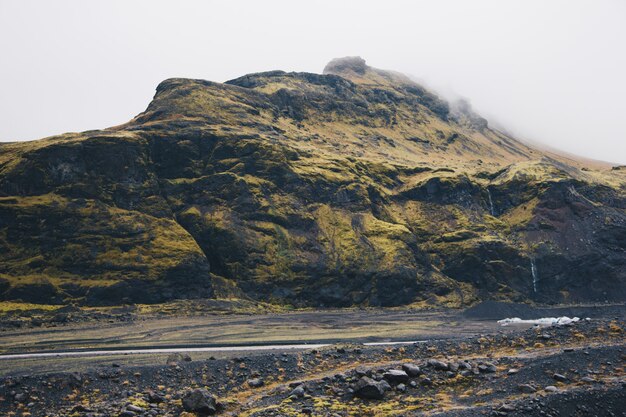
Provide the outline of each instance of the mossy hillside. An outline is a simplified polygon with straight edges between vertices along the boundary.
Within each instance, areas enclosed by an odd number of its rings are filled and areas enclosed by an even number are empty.
[[[568,301],[618,299],[624,295],[623,256],[626,201],[624,179],[620,172],[582,171],[577,163],[548,156],[490,128],[466,107],[450,106],[404,76],[368,68],[356,71],[350,66],[326,75],[278,72],[254,74],[223,84],[173,78],[162,83],[147,110],[123,126],[24,143],[0,145],[0,292],[2,298],[31,300],[87,303],[156,302],[173,299],[211,296],[252,298],[293,306],[403,305],[460,305],[486,298],[553,301],[568,293]],[[531,259],[539,270],[539,292],[532,285]]]
[[[38,196],[0,199],[0,210],[2,221],[0,239],[3,250],[2,276],[11,286],[5,297],[31,299],[40,302],[39,298],[51,297],[48,301],[60,302],[66,299],[82,299],[97,303],[101,291],[117,291],[128,301],[155,300],[163,299],[158,286],[165,281],[171,281],[176,271],[188,269],[209,274],[205,257],[191,236],[173,220],[158,218],[135,211],[129,211],[106,205],[98,201],[86,200],[75,201],[53,194]],[[126,293],[123,289],[133,282],[155,283],[154,287]],[[30,291],[29,287],[39,287],[41,294]],[[184,277],[193,287],[193,279]],[[175,287],[176,282],[168,282]]]

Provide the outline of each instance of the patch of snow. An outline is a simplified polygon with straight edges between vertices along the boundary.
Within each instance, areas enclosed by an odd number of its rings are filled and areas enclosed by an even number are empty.
[[[544,326],[558,326],[565,325],[573,323],[580,321],[580,318],[576,317],[570,318],[566,316],[560,317],[554,317],[544,318],[529,320],[525,320],[518,318],[508,318],[497,321],[500,325],[505,326],[513,324],[532,324]]]

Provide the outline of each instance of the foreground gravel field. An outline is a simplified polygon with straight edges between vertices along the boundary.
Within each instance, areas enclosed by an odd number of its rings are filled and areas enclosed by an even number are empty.
[[[74,416],[79,417],[186,416],[217,414],[231,416],[407,416],[430,415],[453,416],[494,415],[530,416],[623,416],[626,409],[626,341],[623,317],[582,321],[568,326],[535,328],[507,328],[473,337],[461,336],[452,339],[396,346],[368,347],[356,344],[335,345],[319,349],[283,352],[240,352],[229,357],[206,357],[181,354],[156,358],[153,364],[130,365],[125,360],[95,363],[79,372],[42,372],[31,375],[6,375],[0,381],[0,414],[10,416]]]

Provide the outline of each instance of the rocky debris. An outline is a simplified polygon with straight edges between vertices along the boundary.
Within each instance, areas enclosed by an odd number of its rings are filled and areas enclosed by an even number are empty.
[[[409,381],[409,375],[404,371],[402,370],[393,369],[389,370],[383,374],[383,378],[392,384],[405,383]]]
[[[437,370],[442,370],[446,371],[450,369],[448,363],[435,359],[430,359],[427,361],[428,365],[428,366],[432,367]]]
[[[140,413],[144,412],[144,409],[141,407],[131,404],[130,404],[126,406],[126,410],[128,410],[136,413]]]
[[[211,415],[217,413],[220,408],[215,398],[205,389],[195,389],[185,394],[182,398],[182,405],[185,411],[194,412],[205,415]]]
[[[255,388],[256,388],[260,387],[264,385],[264,380],[261,378],[252,378],[247,381],[247,383],[250,387]]]
[[[488,362],[484,362],[486,363],[479,364],[478,368],[480,372],[487,373],[493,373],[497,372],[497,367],[495,364]]]
[[[569,379],[565,376],[561,374],[557,373],[556,372],[553,376],[553,377],[556,381],[563,382],[567,382],[568,380]]]
[[[354,394],[358,397],[366,399],[373,399],[380,400],[384,398],[385,392],[391,389],[388,383],[383,380],[379,381],[376,381],[366,376],[362,376],[354,386]]]
[[[421,371],[419,367],[419,366],[416,365],[411,363],[404,363],[406,364],[402,364],[402,370],[410,377],[416,377],[420,375],[421,375]]]
[[[301,398],[304,397],[305,393],[305,389],[303,385],[299,385],[293,389],[289,395],[291,397]]]
[[[497,410],[501,412],[508,413],[515,411],[516,409],[515,405],[511,404],[502,404]]]
[[[519,391],[520,391],[523,393],[527,393],[531,394],[537,392],[537,387],[536,389],[533,385],[527,384],[522,384],[518,386]]]
[[[617,346],[623,334],[609,335],[604,332],[589,333],[607,325],[596,322],[583,324],[573,332],[569,329],[554,330],[552,340],[564,347],[571,343],[580,344],[581,339],[588,342],[586,356],[580,348],[566,354],[562,349],[532,349],[537,340],[535,330],[520,331],[512,338],[510,332],[463,339],[463,343],[444,341],[398,348],[362,346],[358,354],[349,346],[340,354],[334,346],[310,351],[277,353],[260,353],[241,358],[196,360],[181,367],[158,365],[134,367],[121,360],[116,368],[108,364],[70,380],[70,374],[5,378],[0,384],[0,397],[10,400],[0,403],[0,416],[15,410],[28,410],[32,417],[59,417],[78,413],[76,417],[118,417],[199,416],[203,414],[182,407],[184,398],[191,396],[190,387],[201,387],[216,397],[230,397],[230,393],[240,393],[251,399],[249,403],[227,402],[224,412],[232,416],[257,409],[250,417],[269,417],[273,415],[308,414],[331,416],[343,408],[347,414],[362,415],[369,406],[366,400],[387,401],[380,405],[394,415],[404,414],[407,407],[417,407],[415,414],[437,407],[438,393],[465,393],[452,399],[456,413],[443,415],[447,417],[468,417],[477,415],[540,416],[576,415],[558,408],[547,409],[547,399],[575,392],[580,400],[589,392],[621,389],[626,384],[622,373],[623,347]],[[96,388],[102,390],[99,401],[84,405],[65,400],[74,393]],[[434,351],[445,357],[448,370],[438,369],[425,362],[410,362],[420,358],[428,358]],[[268,388],[257,390],[246,382],[253,379],[263,380]],[[576,384],[556,384],[553,376],[557,372]],[[610,346],[599,347],[591,334],[600,335],[602,341],[611,338]],[[479,372],[479,366],[497,365],[497,373]],[[454,363],[464,378],[449,378],[455,376]],[[511,353],[511,346],[522,350],[521,355]],[[106,378],[99,378],[100,371],[110,375]],[[475,405],[476,395],[484,405]],[[524,369],[518,373],[508,373],[514,369]],[[275,410],[278,403],[286,410]],[[471,361],[460,359],[471,357]]]

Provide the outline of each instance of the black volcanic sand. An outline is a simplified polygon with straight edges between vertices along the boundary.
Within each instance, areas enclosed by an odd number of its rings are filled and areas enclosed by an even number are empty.
[[[180,399],[191,389],[201,387],[217,398],[223,408],[218,414],[232,416],[401,416],[424,415],[460,416],[488,415],[539,416],[623,416],[626,409],[626,338],[624,332],[624,320],[620,319],[595,319],[568,326],[498,331],[490,334],[402,346],[366,347],[359,345],[339,345],[317,350],[248,354],[223,359],[197,358],[188,362],[179,357],[177,364],[156,363],[142,366],[127,366],[123,362],[94,367],[86,372],[7,376],[0,380],[0,415],[61,416],[193,416],[193,413],[184,414]],[[390,369],[399,369],[405,362],[420,366],[420,375],[406,380],[404,388],[391,380],[392,388],[379,400],[359,399],[352,391],[356,382],[365,374],[378,381]],[[441,370],[427,362],[435,358],[449,368]],[[291,391],[301,385],[300,396]],[[456,366],[468,363],[466,372]]]

